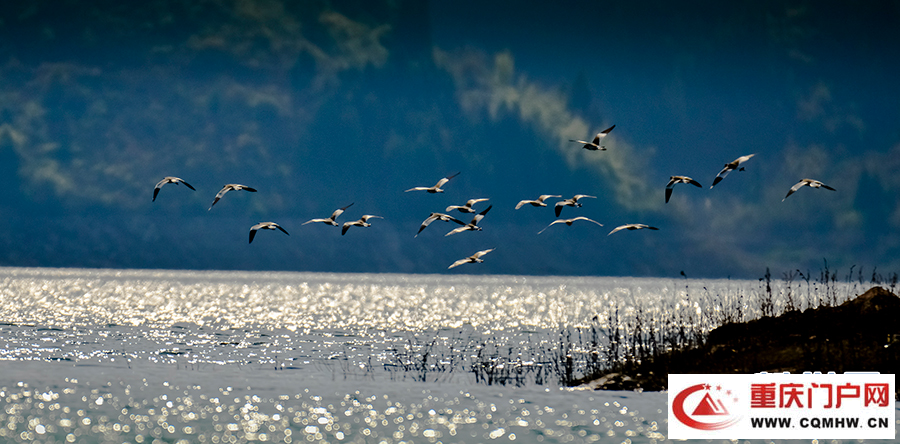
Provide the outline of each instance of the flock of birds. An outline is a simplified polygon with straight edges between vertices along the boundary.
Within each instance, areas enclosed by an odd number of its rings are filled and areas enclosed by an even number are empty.
[[[478,224],[491,209],[493,204],[479,212],[473,208],[478,203],[488,201],[488,198],[469,199],[464,205],[452,205],[447,207],[443,213],[433,212],[420,224],[416,237],[434,221],[453,222],[461,226],[445,234],[448,236],[466,231],[482,231]],[[346,209],[353,205],[352,203],[334,211],[328,218],[315,218],[301,224],[320,223],[342,228],[342,236],[352,227],[371,227],[369,220],[375,218],[384,219],[380,216],[367,214],[362,216],[357,220],[338,224],[337,219]],[[744,171],[742,164],[756,155],[750,154],[738,158],[726,164],[714,179],[710,189],[714,187],[733,171]],[[595,151],[603,151],[607,148],[600,143],[616,127],[614,125],[596,134],[592,141],[574,140],[569,141],[582,144],[584,149]],[[675,185],[681,183],[689,184],[703,188],[700,183],[688,176],[673,175],[665,187],[665,203],[669,202]],[[570,198],[557,201],[554,206],[556,218],[559,218],[563,207],[582,207],[581,199],[597,197],[592,195],[578,194]],[[805,178],[792,186],[782,201],[803,187],[820,188],[834,191],[835,189],[817,180]],[[248,243],[252,243],[259,230],[279,230],[288,235],[287,231],[277,223],[269,221],[257,223],[250,228]],[[226,184],[216,195],[208,211],[230,191],[239,191],[258,192],[254,188],[240,184]],[[183,179],[172,176],[166,176],[156,184],[153,193],[154,202],[163,186],[170,183],[178,185],[182,184],[193,191],[197,190]],[[434,194],[444,192],[443,187],[460,172],[440,179],[435,185],[429,187],[419,186],[404,191],[423,191]],[[578,221],[590,222],[599,226],[604,225],[583,215],[572,218],[555,220],[536,234],[541,234],[553,225],[560,224],[571,226]],[[546,199],[557,198],[562,199],[562,195],[541,195],[535,200],[522,200],[514,207],[517,211],[527,204],[536,207],[548,207]],[[496,249],[492,248],[479,251],[470,256],[456,261],[450,265],[449,269],[468,263],[481,263],[483,256]],[[622,230],[657,230],[659,228],[639,223],[631,223],[618,226],[607,234],[611,235]],[[467,223],[448,214],[454,210],[462,213],[475,214],[471,221]]]

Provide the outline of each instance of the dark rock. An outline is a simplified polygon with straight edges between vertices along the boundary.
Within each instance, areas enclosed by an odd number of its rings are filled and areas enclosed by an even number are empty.
[[[673,351],[642,362],[625,364],[588,384],[599,389],[628,390],[640,389],[654,391],[666,389],[667,374],[784,372],[799,373],[806,371],[820,372],[873,371],[896,374],[900,372],[900,298],[883,288],[875,287],[854,299],[835,307],[826,307],[785,313],[777,317],[767,317],[743,323],[726,324],[710,332],[705,343],[701,346]]]

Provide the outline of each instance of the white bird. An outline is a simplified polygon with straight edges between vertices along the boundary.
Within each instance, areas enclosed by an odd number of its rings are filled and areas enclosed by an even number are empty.
[[[579,194],[572,197],[572,198],[557,202],[555,205],[555,213],[557,217],[559,217],[563,206],[581,207],[583,205],[577,201],[582,198],[596,198],[596,196],[592,196],[588,195]]]
[[[824,189],[835,191],[835,189],[817,180],[805,178],[793,186],[782,201],[783,201],[789,196],[804,186],[808,186],[812,188],[826,188]]]
[[[251,192],[257,192],[257,190],[253,188],[244,185],[238,184],[226,184],[217,194],[214,200],[207,211],[211,210],[212,206],[216,204],[228,191],[235,190],[245,190]]]
[[[564,223],[568,226],[572,226],[575,221],[582,220],[588,221],[603,227],[603,224],[602,224],[593,220],[583,216],[573,218],[569,219],[559,219],[552,222],[546,227],[536,234],[540,234],[548,228],[553,225],[559,223]]]
[[[666,186],[665,197],[665,202],[668,202],[673,191],[674,185],[680,183],[686,183],[691,184],[697,187],[703,187],[700,183],[693,179],[689,177],[685,176],[671,176],[670,180]]]
[[[161,181],[157,183],[154,189],[152,202],[153,200],[154,202],[162,186],[168,183],[173,183],[177,185],[179,183],[183,184],[190,189],[196,191],[193,187],[182,179],[177,177],[169,176],[165,176]]]
[[[617,125],[614,125],[609,128],[598,133],[594,138],[592,142],[583,141],[583,140],[570,140],[570,142],[582,143],[584,149],[593,150],[606,150],[605,146],[600,145],[601,140],[607,136],[615,127]]]
[[[643,224],[628,224],[622,225],[617,227],[611,231],[608,235],[610,235],[621,230],[625,229],[630,230],[647,229],[654,230],[658,230],[658,228],[650,226]]]
[[[446,184],[450,180],[460,174],[459,172],[450,176],[443,178],[437,182],[437,184],[431,187],[415,187],[404,191],[406,192],[413,191],[426,191],[429,193],[441,193],[445,192],[440,187]]]
[[[737,169],[743,172],[744,168],[739,166],[744,162],[755,156],[756,153],[742,156],[729,163],[725,164],[724,168],[718,173],[712,184],[710,188],[711,189],[722,180],[733,170]]]
[[[419,229],[417,233],[414,237],[417,237],[419,233],[424,230],[427,226],[436,220],[439,220],[447,222],[451,221],[457,223],[461,225],[466,225],[466,223],[453,217],[446,214],[440,213],[436,213],[432,212],[429,217],[424,220]]]
[[[483,229],[476,225],[485,215],[492,207],[492,205],[487,208],[475,216],[474,217],[471,222],[459,228],[457,228],[446,234],[445,236],[447,236],[465,231],[480,231]]]
[[[275,222],[262,222],[255,225],[250,228],[249,237],[249,243],[252,243],[257,232],[257,230],[263,229],[272,230],[278,229],[288,235],[290,234],[283,228]]]
[[[562,195],[541,195],[535,200],[523,200],[518,203],[515,208],[516,210],[520,209],[523,205],[529,204],[535,207],[546,207],[547,205],[543,200],[550,198],[560,198]]]
[[[325,219],[313,219],[303,223],[302,226],[310,223],[319,222],[334,226],[340,226],[335,222],[336,218],[340,216],[346,209],[353,205],[352,203],[344,207],[338,209],[334,211],[330,217]]]
[[[372,218],[382,218],[384,217],[373,215],[363,215],[359,220],[351,222],[344,222],[342,229],[342,235],[344,235],[351,226],[370,227],[372,223],[368,223],[368,220]]]
[[[472,255],[466,258],[458,260],[449,266],[448,269],[451,269],[457,266],[468,263],[482,263],[483,259],[480,258],[495,249],[493,248],[491,249],[479,251]]]
[[[476,212],[472,207],[474,204],[485,201],[490,200],[487,198],[478,198],[476,199],[471,199],[467,201],[465,205],[460,206],[452,205],[447,207],[445,211],[450,212],[454,210],[457,210],[464,213],[474,213]]]

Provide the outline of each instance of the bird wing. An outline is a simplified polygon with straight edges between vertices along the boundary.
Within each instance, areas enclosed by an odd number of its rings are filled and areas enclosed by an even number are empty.
[[[348,208],[354,204],[352,203],[344,207],[338,209],[333,212],[330,219],[334,220],[339,216]]]
[[[459,233],[465,231],[470,230],[469,225],[465,225],[465,226],[457,228],[449,232],[445,235],[445,237],[453,234]]]
[[[425,219],[422,223],[417,233],[414,237],[418,237],[416,236],[429,225],[433,221],[438,219],[439,217],[436,213],[432,213],[432,215]]]
[[[755,156],[755,152],[754,154],[750,154],[748,155],[742,156],[734,160],[736,161],[732,162],[735,163],[738,165],[748,160],[754,156]]]
[[[579,194],[579,195],[574,196],[573,199],[576,201],[582,198],[596,198],[596,196]]]
[[[460,265],[470,262],[470,258],[465,258],[456,261],[447,268],[450,269],[451,269]]]
[[[577,220],[583,220],[591,222],[600,226],[603,226],[603,224],[589,218],[582,216],[580,216],[573,219],[570,219],[571,222],[573,222]]]
[[[340,234],[344,235],[347,232],[350,227],[350,226],[354,225],[354,222],[347,222],[343,224],[342,229],[342,233]]]
[[[410,189],[405,190],[405,192],[414,191],[423,191],[431,189],[428,187],[415,187]]]
[[[806,180],[801,180],[801,181],[792,186],[782,201],[786,200],[786,198],[797,191],[801,188],[806,185],[809,185],[809,182],[805,181]]]
[[[155,201],[159,192],[160,188],[166,183],[166,179],[164,179],[158,183],[155,187],[153,193],[153,197],[152,201]]]
[[[480,202],[487,201],[490,199],[488,198],[477,198],[475,199],[471,199],[467,201],[466,206],[468,206],[470,207],[475,204]]]
[[[622,225],[615,228],[607,235],[609,235],[627,228],[631,226],[630,224],[625,224],[627,225]]]
[[[564,201],[557,202],[555,206],[555,213],[556,217],[559,217],[561,213],[562,208],[567,205],[569,205],[568,200],[564,200]]]
[[[373,218],[379,218],[383,219],[383,217],[375,215],[363,215],[360,219],[361,221],[366,222],[370,219]]]
[[[477,252],[471,257],[474,258],[479,258],[489,253],[494,250],[494,248],[490,248],[492,249],[482,250]]]
[[[434,187],[435,188],[439,188],[448,182],[455,177],[461,173],[459,172],[457,173],[452,175],[441,179],[438,182]]]
[[[674,186],[678,181],[678,180],[675,176],[671,176],[670,180],[666,186],[665,193],[665,201],[667,204],[673,191]]]
[[[616,125],[612,125],[612,126],[605,130],[601,131],[600,135],[601,134],[605,135],[604,136],[610,132],[614,129]]]
[[[538,232],[537,234],[541,234],[543,232],[551,226],[557,223],[565,222],[564,220],[558,219],[559,220],[555,220],[552,222],[546,227]]]
[[[252,243],[252,242],[254,239],[257,232],[257,229],[255,225],[250,231],[249,234],[249,242],[247,243]]]
[[[196,189],[188,183],[185,181],[179,178],[176,178],[178,181],[179,182],[183,184],[190,189],[196,191]]]
[[[289,233],[283,228],[279,225],[277,224],[273,224],[275,228],[276,228],[283,232],[287,235],[289,235]]]
[[[517,210],[519,209],[526,204],[528,204],[533,202],[535,201],[527,200],[522,200],[516,205],[515,209]]]
[[[470,224],[475,225],[482,219],[492,207],[492,205],[486,209],[476,215],[470,223]]]
[[[713,182],[710,188],[711,189],[728,175],[733,169],[730,165],[731,164],[728,164],[718,173]]]
[[[821,187],[832,191],[836,191],[835,188],[833,188],[825,184],[820,182],[821,183]]]

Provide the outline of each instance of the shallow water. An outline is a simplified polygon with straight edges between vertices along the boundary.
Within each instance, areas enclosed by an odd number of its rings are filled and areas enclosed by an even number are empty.
[[[592,325],[606,327],[612,314],[624,318],[638,313],[648,324],[659,323],[677,309],[699,329],[708,330],[723,316],[754,316],[754,298],[760,297],[758,282],[556,277],[370,275],[0,268],[0,399],[0,440],[10,442],[417,442],[662,442],[666,437],[665,393],[600,392],[560,388],[553,360],[561,351],[561,333]]]

